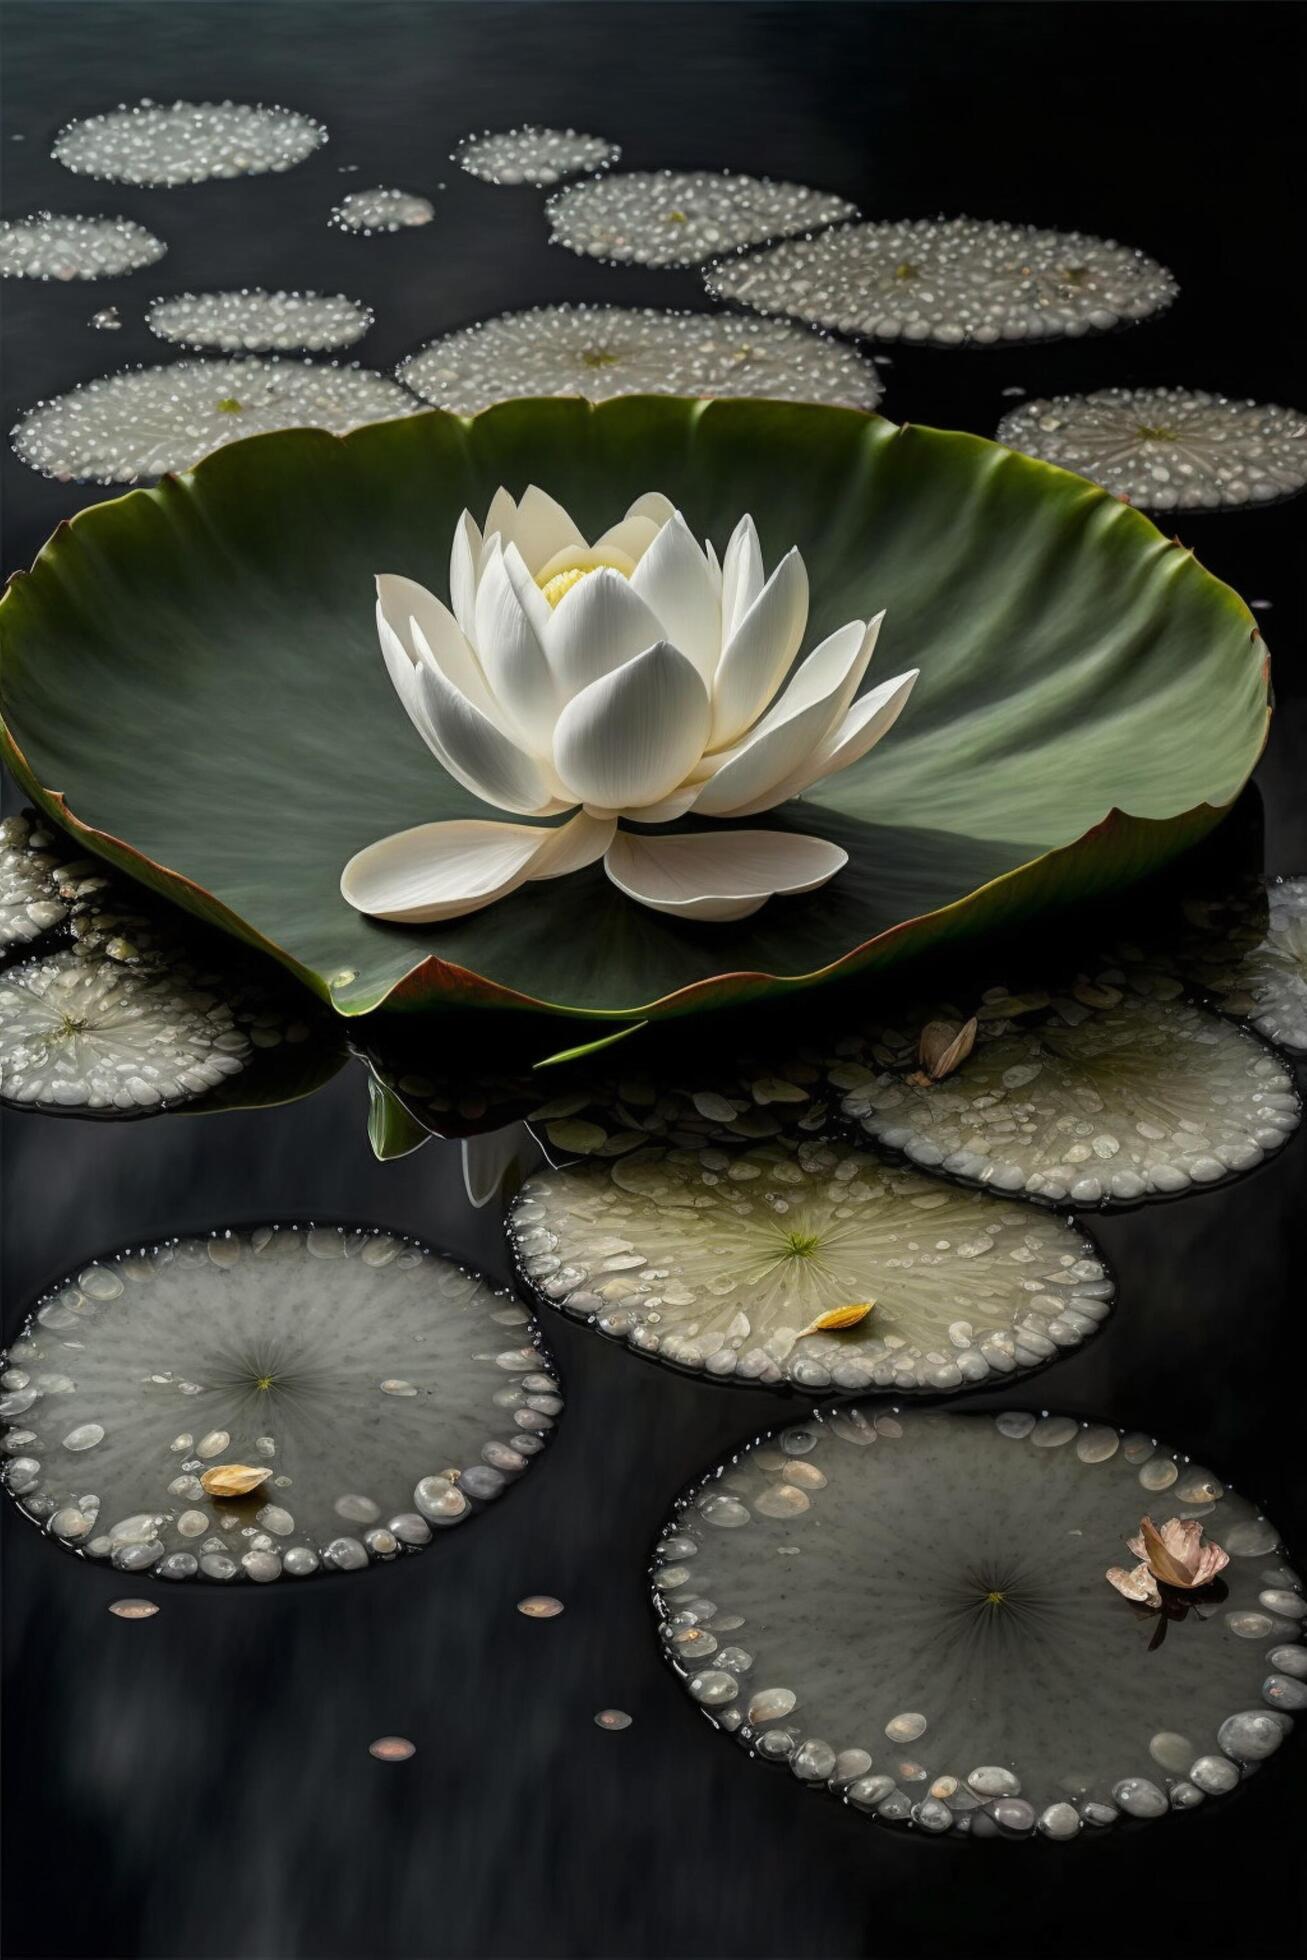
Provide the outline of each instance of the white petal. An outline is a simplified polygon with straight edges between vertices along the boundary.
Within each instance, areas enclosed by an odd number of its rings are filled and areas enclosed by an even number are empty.
[[[357,853],[344,868],[340,889],[347,902],[368,916],[419,923],[434,922],[479,910],[524,883],[532,860],[554,833],[543,828],[478,820],[457,820],[418,826],[387,837]]]
[[[764,586],[764,565],[754,520],[747,514],[739,520],[728,543],[722,566],[722,622],[724,639],[732,635]]]
[[[418,826],[385,838],[354,855],[341,876],[341,892],[351,905],[370,916],[416,923],[432,923],[480,910],[529,881],[562,876],[602,857],[615,832],[615,821],[601,822],[579,812],[570,822],[553,828],[464,819]]]
[[[482,533],[468,511],[464,509],[456,529],[451,550],[450,575],[451,608],[464,636],[472,640],[474,632],[476,587],[483,547]]]
[[[547,841],[531,863],[528,874],[531,881],[560,877],[590,865],[603,857],[617,831],[616,817],[598,818],[579,810],[568,822],[547,832]]]
[[[419,658],[431,659],[454,685],[493,720],[499,720],[477,658],[450,611],[421,584],[399,575],[377,576],[378,608],[414,664]]]
[[[525,491],[517,507],[515,519],[510,530],[504,533],[504,542],[516,544],[530,573],[534,576],[547,560],[565,548],[585,545],[586,540],[564,507],[533,483]]]
[[[712,716],[706,690],[697,671],[678,649],[662,641],[582,691],[562,710],[555,733],[554,764],[561,781],[578,801],[613,810],[654,803],[674,790],[702,751]]]
[[[664,638],[664,632],[655,615],[619,572],[603,568],[586,575],[566,594],[552,612],[544,633],[544,644],[560,701],[565,703],[583,689]]]
[[[640,516],[632,517],[628,516],[605,532],[596,540],[593,549],[600,553],[609,550],[621,551],[634,565],[644,553],[657,535],[660,526],[648,517]]]
[[[841,718],[869,658],[866,627],[859,621],[846,625],[808,656],[779,702],[733,751],[727,753],[700,793],[695,806],[703,813],[716,816],[741,815],[764,809],[783,799],[789,779],[809,765]]]
[[[415,669],[415,719],[423,713],[429,725],[429,742],[451,775],[482,800],[517,814],[530,815],[561,807],[556,795],[557,784],[537,759],[529,755],[463,696],[435,666],[424,662]]]
[[[766,831],[706,832],[650,837],[620,830],[608,850],[604,865],[611,880],[630,897],[651,908],[680,918],[721,921],[743,918],[760,908],[772,894],[805,892],[824,884],[847,863],[847,852],[823,840],[791,833]]]
[[[694,806],[700,787],[692,782],[675,790],[669,795],[652,804],[624,809],[622,814],[632,822],[648,824],[662,824],[672,822],[689,811]]]
[[[714,715],[711,744],[715,748],[729,743],[750,727],[771,702],[801,645],[807,621],[809,592],[806,568],[797,550],[790,550],[729,635],[713,683]]]
[[[905,706],[920,671],[913,669],[882,683],[855,702],[822,746],[803,782],[787,790],[785,794],[796,794],[816,781],[845,769],[863,757],[892,727]]]
[[[630,583],[660,619],[664,635],[692,662],[705,681],[710,683],[721,651],[721,607],[704,553],[678,513],[667,521],[636,567]]]
[[[387,620],[379,599],[376,605],[376,621],[379,641],[389,677],[400,698],[411,713],[414,698],[415,656]]]
[[[503,564],[515,594],[538,640],[543,644],[544,633],[552,617],[552,609],[542,590],[531,573],[517,546],[510,542],[502,550]]]
[[[662,492],[652,491],[642,495],[631,504],[626,513],[626,518],[646,517],[660,528],[676,515],[676,505]]]
[[[505,487],[501,486],[495,490],[482,527],[483,541],[481,563],[484,567],[485,553],[493,538],[498,536],[503,544],[513,540],[516,534],[517,503]]]
[[[547,755],[557,706],[552,677],[543,647],[509,575],[502,549],[493,549],[483,570],[476,599],[476,647],[486,680],[505,720],[533,753]]]

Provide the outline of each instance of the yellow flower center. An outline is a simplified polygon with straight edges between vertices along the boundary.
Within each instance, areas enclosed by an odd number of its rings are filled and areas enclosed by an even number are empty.
[[[551,607],[556,608],[566,594],[591,572],[603,568],[612,569],[629,578],[634,569],[634,562],[629,555],[614,547],[597,546],[593,548],[581,546],[558,552],[546,562],[535,575],[535,581]]]

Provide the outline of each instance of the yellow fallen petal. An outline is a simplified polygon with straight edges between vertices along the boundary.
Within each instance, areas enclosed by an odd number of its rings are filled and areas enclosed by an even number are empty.
[[[801,1338],[821,1332],[842,1331],[858,1324],[869,1316],[875,1305],[875,1301],[867,1301],[834,1308],[819,1316],[800,1332],[796,1338]]]
[[[202,1487],[211,1496],[233,1498],[247,1495],[257,1489],[271,1477],[271,1468],[259,1468],[242,1464],[223,1464],[214,1466],[202,1473],[200,1480]]]

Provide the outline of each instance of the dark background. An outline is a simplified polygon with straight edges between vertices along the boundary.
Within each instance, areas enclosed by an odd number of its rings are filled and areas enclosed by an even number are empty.
[[[675,1491],[716,1456],[784,1413],[786,1400],[679,1380],[576,1327],[549,1321],[571,1402],[550,1456],[501,1509],[419,1558],[359,1577],[236,1591],[141,1586],[63,1555],[6,1515],[4,1763],[8,1955],[90,1956],[770,1956],[1287,1954],[1298,1949],[1303,1824],[1301,1738],[1234,1800],[1073,1845],[949,1843],[895,1835],[745,1759],[698,1717],[656,1653],[645,1597],[645,1551]],[[1157,381],[1292,402],[1304,392],[1291,358],[1299,337],[1301,12],[1290,5],[495,4],[32,0],[5,8],[3,210],[123,211],[170,241],[167,259],[126,281],[5,287],[4,413],[123,364],[172,358],[140,320],[155,293],[253,283],[343,290],[372,302],[378,321],[357,356],[383,368],[437,332],[516,305],[569,298],[702,306],[697,273],[605,268],[548,246],[539,193],[480,185],[447,160],[464,133],[531,120],[591,129],[623,142],[625,166],[729,167],[791,177],[852,196],[871,217],[966,213],[1084,229],[1140,245],[1173,267],[1183,296],[1161,321],[1096,341],[974,352],[888,351],[886,413],[990,434],[1015,383],[1032,392]],[[1301,1137],[1252,1179],[1095,1226],[1118,1272],[1119,1309],[1103,1336],[1010,1399],[1151,1429],[1264,1501],[1292,1545],[1307,1543],[1302,1475]],[[91,1255],[131,1241],[264,1216],[353,1218],[413,1231],[502,1276],[497,1220],[462,1203],[454,1145],[377,1166],[366,1147],[364,1078],[353,1067],[310,1101],[282,1111],[114,1124],[4,1116],[4,1331],[14,1331],[38,1288]],[[76,179],[47,155],[62,122],[139,96],[278,100],[327,122],[331,143],[288,175],[158,192]],[[1249,599],[1264,599],[1281,712],[1260,775],[1268,869],[1307,871],[1300,503],[1271,510],[1180,520],[1181,537]],[[46,483],[4,453],[4,570],[26,563],[58,519],[100,493]],[[327,229],[330,205],[374,183],[432,196],[434,223],[367,240]],[[419,1754],[399,1768],[373,1762],[366,1743],[386,1731],[411,1736]],[[164,1609],[148,1624],[112,1620],[110,1599],[151,1589]],[[559,1594],[565,1615],[533,1624],[512,1607],[534,1589]],[[594,1729],[593,1711],[615,1703],[635,1718],[621,1735]],[[96,333],[89,316],[112,302],[124,330]]]

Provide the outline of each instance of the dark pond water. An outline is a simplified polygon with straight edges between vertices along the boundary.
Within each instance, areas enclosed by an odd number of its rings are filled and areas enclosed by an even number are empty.
[[[1299,1931],[1303,1764],[1296,1746],[1230,1804],[1074,1847],[940,1844],[891,1834],[743,1760],[698,1718],[654,1649],[645,1596],[645,1552],[675,1490],[796,1401],[680,1380],[556,1319],[548,1327],[570,1402],[550,1459],[503,1508],[418,1560],[304,1589],[170,1590],[150,1624],[117,1623],[104,1609],[131,1584],[73,1560],[5,1516],[6,1946],[12,1956],[804,1955],[1290,1953]],[[480,186],[446,161],[466,131],[533,120],[596,129],[623,142],[629,165],[726,166],[793,177],[852,196],[873,216],[970,213],[1079,227],[1139,244],[1174,268],[1184,293],[1171,315],[1119,339],[972,355],[897,354],[886,372],[888,414],[991,433],[1004,390],[1167,382],[1294,400],[1293,179],[1302,109],[1297,10],[1277,6],[337,5],[23,4],[6,8],[4,208],[118,209],[160,230],[172,247],[159,271],[92,287],[9,286],[6,303],[5,426],[31,401],[123,363],[167,357],[139,319],[153,292],[256,283],[350,291],[377,309],[363,358],[382,368],[436,332],[513,305],[569,298],[698,305],[697,277],[592,266],[547,246],[536,194]],[[1099,1222],[1122,1302],[1103,1336],[1009,1399],[1149,1428],[1262,1499],[1292,1545],[1304,1544],[1303,1137],[1257,1174],[1220,1190]],[[39,1288],[85,1257],[126,1242],[264,1216],[375,1219],[505,1277],[498,1220],[465,1205],[452,1144],[380,1166],[366,1144],[366,1082],[353,1065],[310,1100],[278,1111],[116,1124],[4,1116],[3,1277],[7,1335]],[[279,100],[322,117],[332,143],[288,176],[162,193],[86,184],[48,160],[62,121],[143,94]],[[1183,539],[1249,598],[1266,598],[1281,712],[1259,779],[1268,869],[1307,871],[1307,690],[1301,672],[1301,504],[1181,523]],[[4,454],[4,568],[26,563],[54,524],[93,495],[42,481]],[[417,232],[366,240],[327,230],[324,214],[345,190],[376,181],[432,195],[437,221]],[[418,1743],[408,1765],[377,1765],[366,1745],[387,1732]],[[512,1609],[530,1591],[562,1597],[562,1618],[531,1623]],[[635,1718],[619,1735],[592,1726],[607,1704]],[[123,331],[96,334],[89,315],[116,302]]]

